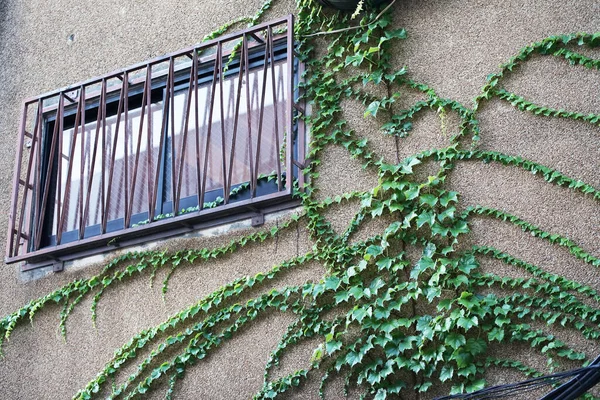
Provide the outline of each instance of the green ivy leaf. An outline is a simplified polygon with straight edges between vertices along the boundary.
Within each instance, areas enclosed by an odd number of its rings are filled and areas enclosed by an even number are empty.
[[[444,382],[448,380],[453,379],[452,378],[454,374],[454,368],[450,365],[444,365],[441,370],[440,372],[440,376],[439,377],[440,381]]]
[[[366,109],[364,113],[364,117],[371,115],[374,117],[376,117],[378,111],[381,103],[380,101],[372,101]]]
[[[446,336],[444,343],[455,349],[457,349],[467,343],[465,338],[462,334],[453,332]]]

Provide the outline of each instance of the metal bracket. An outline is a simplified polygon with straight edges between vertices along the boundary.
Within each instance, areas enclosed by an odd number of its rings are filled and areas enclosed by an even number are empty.
[[[251,221],[251,225],[254,227],[258,227],[263,225],[264,223],[264,214],[260,213],[258,213],[252,217]]]
[[[64,261],[56,260],[55,260],[52,265],[52,268],[53,272],[60,272],[64,271]]]

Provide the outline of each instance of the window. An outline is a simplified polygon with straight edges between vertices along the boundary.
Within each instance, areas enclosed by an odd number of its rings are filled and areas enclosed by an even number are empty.
[[[56,259],[62,260],[123,245],[193,230],[199,227],[246,217],[263,209],[291,206],[293,184],[304,185],[300,169],[305,143],[301,121],[295,117],[300,108],[295,103],[299,65],[293,54],[293,18],[289,17],[258,26],[25,101],[20,130],[7,250],[7,262],[28,261],[29,269]]]

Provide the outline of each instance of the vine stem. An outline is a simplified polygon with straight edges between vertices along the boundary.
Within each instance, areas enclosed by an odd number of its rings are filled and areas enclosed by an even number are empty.
[[[304,37],[311,37],[332,34],[339,33],[357,29],[358,29],[364,26],[362,25],[355,25],[357,26],[353,26],[345,28],[334,30],[333,31],[319,32],[315,33],[306,35],[301,35]],[[370,24],[375,22],[379,20],[381,17],[383,15],[391,8],[396,1],[397,0],[392,0],[392,2],[383,10],[378,14],[374,20],[370,22]]]

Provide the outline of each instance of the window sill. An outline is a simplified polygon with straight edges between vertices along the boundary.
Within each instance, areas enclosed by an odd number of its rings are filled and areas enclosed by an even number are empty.
[[[69,243],[40,250],[34,255],[29,254],[5,259],[7,263],[24,262],[21,266],[21,271],[25,272],[95,255],[102,254],[144,243],[161,240],[192,233],[205,229],[225,225],[244,220],[260,215],[266,215],[295,208],[300,205],[300,201],[293,199],[286,193],[275,193],[270,196],[265,196],[258,199],[251,199],[206,210],[178,216],[131,228],[92,237],[79,241],[75,244]],[[232,214],[230,209],[236,209],[236,213]]]

